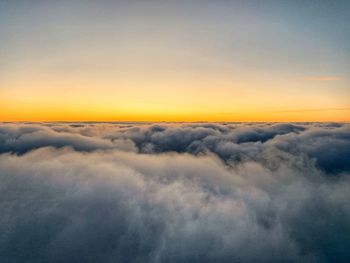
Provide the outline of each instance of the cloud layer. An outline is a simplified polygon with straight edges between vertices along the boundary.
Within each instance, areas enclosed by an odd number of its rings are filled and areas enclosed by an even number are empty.
[[[0,124],[0,208],[2,212],[0,219],[0,258],[5,262],[348,262],[350,257],[350,128],[349,124],[323,123],[284,124],[266,123],[183,124],[107,123],[64,123],[22,124]]]

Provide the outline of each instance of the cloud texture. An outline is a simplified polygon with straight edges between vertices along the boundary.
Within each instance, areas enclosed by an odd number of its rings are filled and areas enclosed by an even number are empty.
[[[179,124],[111,123],[76,123],[0,124],[0,262],[244,262],[350,262],[350,128],[348,124],[325,123],[282,124],[270,123]]]

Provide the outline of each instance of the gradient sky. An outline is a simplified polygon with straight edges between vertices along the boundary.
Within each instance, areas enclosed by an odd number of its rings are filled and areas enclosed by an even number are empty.
[[[42,121],[63,120],[70,121],[85,120],[108,121],[114,120],[159,121],[350,121],[350,1],[282,1],[118,1],[107,0],[97,1],[42,1],[0,0],[0,121]]]

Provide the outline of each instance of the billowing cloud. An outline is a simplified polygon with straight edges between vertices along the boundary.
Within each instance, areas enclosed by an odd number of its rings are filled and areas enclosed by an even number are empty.
[[[348,262],[350,242],[350,151],[350,129],[348,124],[313,123],[291,124],[258,123],[188,124],[140,124],[108,123],[102,124],[86,123],[74,124],[47,123],[43,124],[1,124],[0,129],[0,210],[0,257],[2,262]]]
[[[74,128],[82,128],[78,125],[70,125],[66,127],[58,126],[47,127],[35,125],[25,125],[21,126],[13,125],[5,125],[0,128],[0,152],[7,152],[24,153],[28,151],[42,147],[49,146],[59,147],[70,146],[79,151],[91,151],[101,149],[112,149],[116,148],[120,149],[133,151],[135,148],[133,142],[126,140],[114,140],[113,142],[109,140],[104,140],[95,136],[96,132],[95,129],[84,129],[74,130]]]

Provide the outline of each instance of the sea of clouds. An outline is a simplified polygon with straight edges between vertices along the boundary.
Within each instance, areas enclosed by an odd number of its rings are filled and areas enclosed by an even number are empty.
[[[1,123],[0,131],[0,263],[60,262],[192,262],[350,262],[350,125],[337,123]]]

